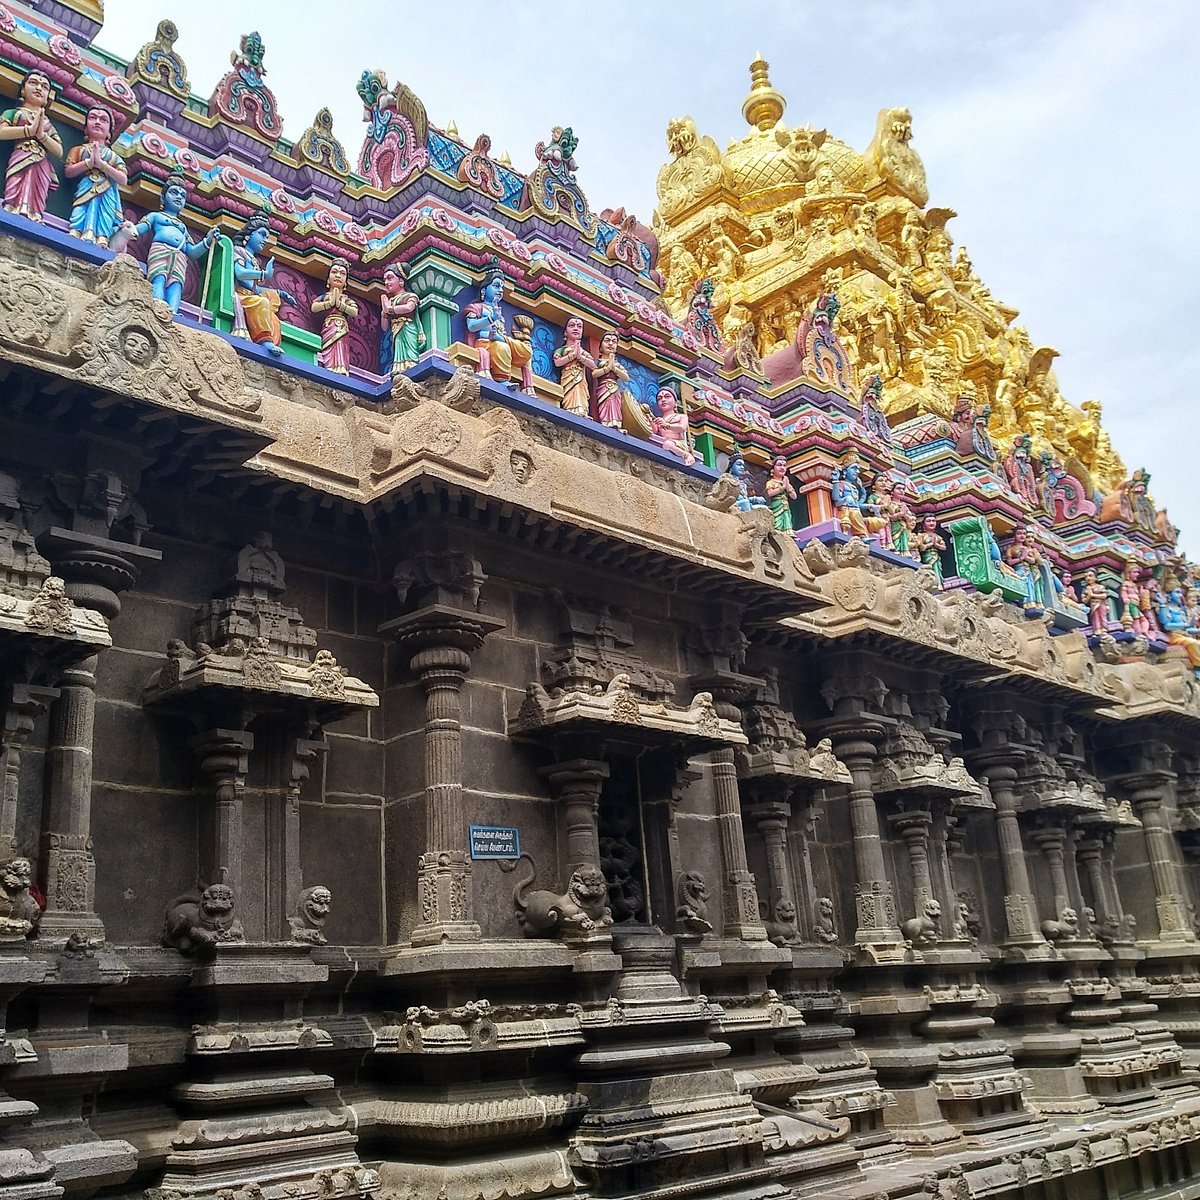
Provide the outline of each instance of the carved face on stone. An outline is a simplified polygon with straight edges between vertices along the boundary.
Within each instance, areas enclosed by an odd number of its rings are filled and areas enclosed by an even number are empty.
[[[152,339],[145,331],[134,328],[127,328],[121,335],[120,344],[123,355],[129,362],[136,366],[146,366],[152,361],[156,353],[156,347]]]
[[[0,866],[0,884],[9,894],[29,889],[32,882],[32,867],[29,859],[22,857],[5,860]]]
[[[683,881],[683,892],[693,900],[706,901],[709,896],[708,888],[701,874],[696,871],[690,871],[685,873]]]
[[[199,906],[202,919],[206,924],[216,926],[225,926],[231,921],[235,902],[233,891],[229,884],[217,883],[207,887],[201,896]]]
[[[1062,909],[1061,920],[1062,924],[1073,930],[1077,928],[1079,923],[1079,917],[1077,911],[1070,907]]]
[[[796,916],[796,905],[789,899],[784,898],[777,901],[774,908],[774,915],[777,922],[784,924],[789,924],[794,923]]]
[[[618,346],[618,338],[615,332],[610,331],[603,336],[600,345],[601,354],[608,356],[616,354]]]
[[[385,291],[392,296],[398,295],[403,290],[404,280],[402,273],[395,266],[390,266],[385,271],[383,275],[383,280]]]
[[[301,902],[301,908],[304,915],[311,924],[320,927],[328,917],[332,902],[332,894],[328,888],[318,885],[305,890]]]
[[[662,388],[658,392],[656,397],[659,409],[662,416],[666,417],[674,413],[678,405],[678,400],[673,390],[669,388]]]
[[[531,479],[535,469],[532,458],[526,453],[515,449],[510,455],[510,465],[514,478],[521,484],[525,484]]]
[[[831,922],[834,915],[834,906],[830,897],[821,897],[818,903],[818,911],[820,916],[824,919]]]
[[[601,871],[595,867],[581,867],[574,872],[571,878],[569,890],[573,898],[581,908],[590,908],[602,904],[607,899],[607,884]]]
[[[934,922],[940,919],[942,912],[940,903],[935,899],[931,899],[926,902],[924,906],[924,913],[925,917]]]
[[[584,330],[582,319],[575,317],[571,317],[567,322],[565,328],[565,338],[568,343],[578,342],[582,338]]]

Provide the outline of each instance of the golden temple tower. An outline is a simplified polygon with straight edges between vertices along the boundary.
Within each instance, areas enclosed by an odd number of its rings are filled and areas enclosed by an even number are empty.
[[[1018,312],[994,298],[946,226],[956,214],[948,207],[929,207],[925,168],[912,143],[912,114],[903,106],[879,111],[874,138],[862,154],[823,130],[783,124],[786,100],[770,81],[767,63],[759,54],[750,67],[751,85],[741,110],[750,130],[723,151],[686,116],[670,122],[666,136],[671,157],[658,173],[655,230],[660,240],[666,304],[681,317],[699,277],[714,280],[713,310],[727,343],[750,321],[769,379],[781,387],[789,381],[773,374],[772,354],[779,363],[820,294],[833,290],[841,303],[836,325],[862,383],[874,373],[883,379],[883,406],[893,424],[918,416],[948,419],[961,395],[990,408],[992,434],[998,446],[1007,447],[1019,430],[1031,434],[1036,451],[1049,450],[1099,492],[1112,490],[1127,474],[1101,425],[1097,401],[1077,406],[1062,398],[1051,364],[1057,351],[1036,345],[1016,320]]]

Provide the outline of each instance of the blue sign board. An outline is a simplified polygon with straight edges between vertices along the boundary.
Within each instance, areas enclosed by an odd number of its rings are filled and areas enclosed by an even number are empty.
[[[469,829],[471,848],[471,859],[476,860],[515,860],[521,858],[519,828],[471,825]]]

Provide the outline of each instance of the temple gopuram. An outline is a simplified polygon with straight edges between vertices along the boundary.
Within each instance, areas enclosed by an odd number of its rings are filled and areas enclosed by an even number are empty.
[[[230,31],[230,69],[219,80],[192,80],[167,19],[129,62],[99,49],[100,0],[2,0],[0,12],[0,897],[0,1200],[608,1200],[1132,1200],[1200,1197],[1200,581],[1143,469],[1121,463],[1095,402],[1061,395],[1047,348],[982,283],[930,195],[907,109],[886,109],[862,154],[823,130],[789,125],[762,59],[753,63],[743,131],[724,151],[687,116],[671,122],[654,215],[593,208],[584,189],[586,149],[553,111],[523,174],[478,134],[438,127],[413,89],[375,69],[327,74],[363,101],[360,147],[329,113],[280,113],[259,33]]]

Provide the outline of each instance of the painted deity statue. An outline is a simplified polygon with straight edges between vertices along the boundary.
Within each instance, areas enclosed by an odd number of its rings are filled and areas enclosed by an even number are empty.
[[[349,265],[345,259],[338,258],[331,263],[327,277],[327,291],[314,299],[311,304],[311,312],[323,318],[320,332],[321,346],[318,356],[318,364],[331,372],[344,375],[349,374],[350,361],[349,350],[349,319],[358,316],[358,303],[346,293]]]
[[[932,514],[927,514],[921,520],[920,527],[912,537],[912,547],[923,566],[934,572],[939,582],[943,581],[941,553],[945,551],[947,544],[945,540],[937,531],[937,518]]]
[[[85,140],[68,152],[63,173],[67,179],[77,180],[70,218],[69,226],[71,234],[105,247],[124,221],[119,188],[127,184],[128,176],[122,157],[111,147],[113,120],[111,112],[103,106],[94,106],[88,109],[85,120]]]
[[[596,361],[584,346],[582,340],[584,329],[582,319],[572,316],[566,323],[564,344],[553,352],[553,363],[561,372],[560,380],[563,392],[561,408],[578,416],[590,416],[587,370],[596,368]]]
[[[700,343],[710,350],[719,351],[723,348],[719,329],[713,314],[713,306],[715,287],[713,280],[709,278],[701,278],[695,283],[684,324],[686,329],[693,334]]]
[[[1034,509],[1041,507],[1041,499],[1035,473],[1032,451],[1032,440],[1030,435],[1023,433],[1018,435],[1003,463],[1004,472],[1013,491],[1030,505]]]
[[[697,459],[692,449],[691,438],[687,416],[679,408],[679,400],[674,390],[668,386],[659,388],[656,398],[661,415],[651,417],[651,430],[660,440],[663,449],[683,459],[685,465],[692,466]]]
[[[801,356],[803,374],[851,391],[853,384],[849,360],[844,347],[834,330],[834,322],[842,306],[836,294],[829,292],[820,294],[813,310],[802,319],[796,332],[795,345]]]
[[[593,396],[596,417],[603,426],[619,429],[623,427],[622,411],[623,401],[620,383],[629,381],[629,373],[617,358],[618,336],[613,330],[603,335],[592,376]]]
[[[1020,581],[1026,592],[1024,603],[1025,609],[1030,612],[1043,610],[1045,602],[1042,596],[1042,583],[1041,576],[1042,554],[1030,536],[1028,526],[1019,525],[1014,528],[1012,541],[1004,552],[1004,561],[1013,571]]]
[[[1148,636],[1151,632],[1148,615],[1142,607],[1142,589],[1140,581],[1140,569],[1133,560],[1126,562],[1118,592],[1118,598],[1121,606],[1120,619],[1123,629],[1136,635]]]
[[[835,516],[843,532],[865,538],[882,529],[882,521],[877,517],[869,523],[863,514],[873,507],[870,503],[866,489],[861,480],[861,467],[856,457],[851,457],[843,466],[834,468],[831,474],[831,497]]]
[[[511,382],[513,367],[520,369],[522,391],[532,392],[532,345],[508,336],[502,308],[505,280],[501,272],[495,271],[486,277],[481,289],[481,300],[466,307],[464,315],[467,329],[473,336],[479,359],[478,374],[490,377],[499,382]]]
[[[792,515],[789,501],[797,499],[797,493],[788,476],[786,459],[780,455],[773,462],[771,472],[764,484],[764,490],[767,506],[771,512],[775,529],[781,532],[791,533],[794,528]]]
[[[879,514],[884,523],[882,528],[883,540],[895,553],[906,556],[912,556],[912,537],[916,522],[914,515],[906,500],[907,484],[903,479],[893,479],[889,476],[882,475],[876,479],[876,490],[882,489],[877,501]],[[881,484],[886,479],[886,485]]]
[[[46,209],[49,192],[58,188],[54,160],[63,158],[62,142],[47,113],[54,93],[48,76],[40,70],[32,70],[22,80],[19,106],[0,113],[0,141],[13,143],[6,171],[3,204],[5,210],[41,222]]]
[[[137,225],[127,222],[121,228],[121,237],[128,238],[150,233],[151,241],[146,258],[146,272],[156,299],[165,301],[174,313],[178,314],[186,279],[187,261],[201,256],[218,237],[217,228],[210,229],[202,240],[193,242],[180,215],[187,201],[187,187],[181,167],[171,172],[164,185],[159,211],[147,214]]]
[[[407,290],[405,270],[401,264],[393,263],[384,270],[383,279],[385,293],[381,299],[380,322],[380,368],[383,375],[394,375],[414,365],[427,339],[416,316],[419,300],[416,294]]]
[[[1107,631],[1109,612],[1109,595],[1107,587],[1101,583],[1095,570],[1087,570],[1084,576],[1083,587],[1080,598],[1088,613],[1090,634],[1097,636],[1103,635]]]
[[[1181,647],[1185,652],[1192,667],[1200,675],[1200,639],[1196,638],[1182,588],[1177,587],[1171,589],[1166,595],[1161,597],[1157,610],[1158,622],[1170,646]]]
[[[295,298],[288,292],[266,286],[273,277],[275,264],[273,256],[260,264],[259,257],[269,241],[270,231],[268,216],[261,212],[251,217],[234,236],[235,247],[234,254],[235,310],[234,336],[248,337],[277,357],[282,355],[282,325],[278,314],[281,302],[296,303]]]
[[[735,453],[731,459],[728,467],[729,473],[737,482],[739,490],[734,506],[736,510],[747,512],[767,505],[767,501],[762,497],[750,493],[749,486],[748,468],[742,453]]]

